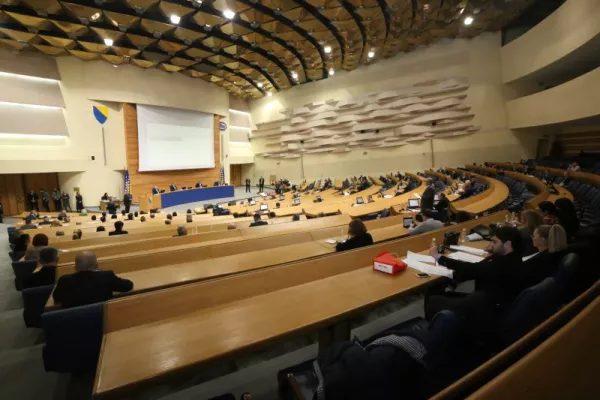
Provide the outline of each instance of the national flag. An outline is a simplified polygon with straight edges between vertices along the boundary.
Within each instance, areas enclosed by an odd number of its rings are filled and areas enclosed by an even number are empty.
[[[220,168],[220,185],[224,185],[225,181],[225,175],[224,168],[222,165]]]
[[[93,106],[93,112],[94,116],[96,119],[101,125],[105,123],[108,117],[108,107],[104,106]]]
[[[126,169],[124,173],[124,193],[129,195],[131,186],[129,171],[128,173],[128,169]]]

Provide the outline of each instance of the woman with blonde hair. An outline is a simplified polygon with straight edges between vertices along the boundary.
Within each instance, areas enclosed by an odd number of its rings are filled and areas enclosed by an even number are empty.
[[[552,225],[542,225],[535,229],[532,239],[534,245],[539,252],[526,261],[524,265],[531,277],[531,285],[537,284],[547,277],[553,276],[559,264],[568,252],[567,235],[563,227],[557,224]]]
[[[521,212],[521,219],[522,223],[518,228],[521,235],[522,243],[522,256],[528,256],[533,254],[538,251],[534,246],[532,238],[535,230],[536,229],[543,224],[543,215],[539,211],[533,210],[525,210]]]

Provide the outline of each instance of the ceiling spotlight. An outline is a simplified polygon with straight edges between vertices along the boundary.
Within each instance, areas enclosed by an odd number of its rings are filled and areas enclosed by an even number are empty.
[[[170,19],[171,23],[175,24],[179,24],[179,23],[181,19],[178,15],[172,14],[171,16],[170,14]]]
[[[257,86],[260,88],[264,87],[262,86],[264,85],[260,82],[257,82]]]
[[[193,4],[196,6],[201,6],[202,4],[202,0],[193,0]]]
[[[298,75],[297,72],[294,71],[293,70],[291,74],[293,79],[298,79]]]
[[[474,20],[473,17],[469,16],[465,17],[464,21],[464,25],[467,25],[468,26],[472,24]]]
[[[267,96],[270,97],[272,96],[272,93],[271,92],[267,92]]]
[[[329,75],[332,76],[335,74],[335,70],[332,68],[330,68],[329,71]]]
[[[375,54],[374,50],[370,50],[368,53],[368,57],[371,58],[372,58],[376,55]]]
[[[233,19],[235,16],[235,12],[232,11],[228,9],[224,11],[223,12],[223,16],[228,19]]]
[[[100,18],[101,15],[100,12],[96,12],[95,14],[91,15],[90,19],[93,21],[95,21]]]
[[[113,39],[107,38],[105,38],[104,41],[105,45],[108,46],[112,46],[114,42]]]
[[[325,46],[324,49],[325,53],[331,53],[332,49],[331,46]]]

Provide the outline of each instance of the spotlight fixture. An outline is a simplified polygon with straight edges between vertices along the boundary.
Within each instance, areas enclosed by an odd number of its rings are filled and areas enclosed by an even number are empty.
[[[272,96],[272,93],[271,92],[267,92],[267,96],[270,97]]]
[[[108,46],[112,46],[114,42],[113,39],[107,38],[105,38],[104,41],[105,45]]]
[[[235,16],[235,12],[232,11],[228,9],[227,9],[223,11],[223,16],[228,19],[233,19]]]
[[[292,70],[291,76],[292,74],[292,78],[296,80],[298,79],[298,75],[297,72],[293,71]]]
[[[179,24],[179,23],[181,19],[178,15],[172,14],[171,16],[170,14],[170,19],[171,23],[175,24]]]
[[[472,24],[474,20],[473,17],[469,16],[468,16],[464,18],[464,25],[468,26]]]
[[[333,76],[335,74],[335,70],[332,68],[330,68],[329,71],[329,76]]]
[[[89,18],[93,21],[95,21],[99,19],[101,15],[100,12],[98,12],[94,14]]]
[[[264,85],[260,82],[257,82],[257,86],[260,88],[264,87],[262,86]]]
[[[325,53],[331,53],[332,49],[331,46],[325,46],[324,49]]]
[[[374,50],[370,50],[368,53],[368,57],[371,58],[373,58],[375,56],[375,52]]]

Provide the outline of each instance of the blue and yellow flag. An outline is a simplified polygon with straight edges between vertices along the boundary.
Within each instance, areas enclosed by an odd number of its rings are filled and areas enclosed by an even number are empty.
[[[108,107],[104,106],[93,106],[93,113],[96,119],[100,124],[104,124],[108,118]]]

